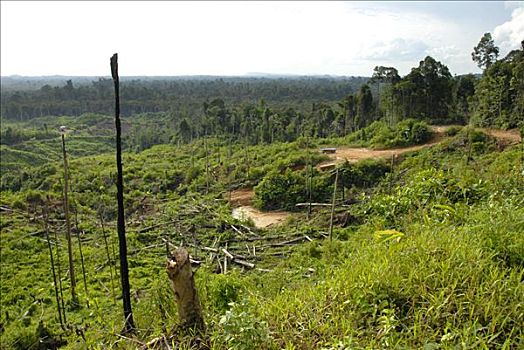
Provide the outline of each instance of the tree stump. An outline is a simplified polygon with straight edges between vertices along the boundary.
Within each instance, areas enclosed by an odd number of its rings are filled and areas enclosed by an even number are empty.
[[[187,250],[178,247],[173,253],[167,263],[166,270],[171,283],[171,286],[174,292],[177,305],[180,322],[180,326],[184,328],[189,328],[203,333],[205,330],[205,324],[202,315],[201,307],[193,276],[193,272]]]

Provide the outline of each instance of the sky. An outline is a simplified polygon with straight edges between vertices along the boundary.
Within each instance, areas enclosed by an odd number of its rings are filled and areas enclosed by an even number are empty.
[[[49,2],[45,1],[2,1],[0,5],[1,45],[0,75],[4,76],[15,75],[31,76],[54,75],[85,76],[110,76],[109,58],[114,52],[119,54],[119,74],[125,76],[236,75],[256,73],[314,75],[370,76],[377,65],[393,66],[404,76],[428,54],[446,65],[453,74],[480,73],[479,69],[471,59],[471,52],[485,32],[491,32],[502,56],[519,47],[524,37],[524,1],[407,2],[385,1],[321,1],[264,2],[144,1],[66,1]]]

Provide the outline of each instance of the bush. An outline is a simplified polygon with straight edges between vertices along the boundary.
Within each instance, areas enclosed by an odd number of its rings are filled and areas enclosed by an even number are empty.
[[[344,187],[349,188],[353,186],[361,188],[375,186],[384,176],[384,175],[391,170],[384,160],[380,159],[377,160],[373,159],[367,159],[357,162],[359,163],[351,163],[347,162],[340,168],[339,179],[340,182]]]
[[[239,280],[231,274],[227,275],[219,274],[220,275],[215,275],[213,279],[209,281],[207,285],[208,291],[207,291],[210,302],[215,309],[220,312],[224,312],[230,308],[230,304],[237,302],[241,291],[242,290],[242,286]]]
[[[413,119],[407,119],[400,122],[396,125],[392,127],[388,126],[384,121],[376,121],[374,122],[366,128],[359,131],[348,138],[349,141],[354,143],[358,139],[364,141],[363,145],[367,145],[373,148],[380,148],[384,149],[396,147],[402,147],[424,143],[431,139],[432,132],[427,123]]]
[[[453,126],[449,128],[445,131],[445,133],[446,135],[451,137],[456,135],[464,128],[461,126]]]
[[[225,313],[220,320],[219,324],[223,329],[223,334],[218,335],[217,340],[226,344],[228,349],[248,350],[251,349],[262,349],[269,348],[271,340],[267,323],[258,319],[252,310],[252,307],[244,300],[238,304],[232,303],[232,308]]]
[[[254,189],[255,193],[255,206],[261,209],[270,210],[276,210],[280,209],[287,210],[296,210],[295,204],[309,201],[308,192],[306,182],[306,178],[302,173],[292,171],[288,169],[283,173],[279,173],[275,171],[271,172],[266,176],[262,180]],[[328,197],[332,187],[328,184],[328,179],[314,174],[311,180],[311,197],[312,201],[321,201]]]

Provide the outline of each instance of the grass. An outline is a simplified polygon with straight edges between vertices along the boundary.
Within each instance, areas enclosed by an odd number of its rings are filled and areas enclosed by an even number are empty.
[[[31,169],[30,176],[21,179],[20,191],[2,191],[0,204],[13,211],[3,211],[0,220],[1,275],[0,300],[2,306],[0,346],[7,349],[38,349],[39,339],[66,339],[68,349],[133,348],[169,331],[177,324],[176,306],[164,270],[166,236],[175,244],[188,246],[189,252],[204,262],[195,274],[212,349],[518,349],[524,347],[524,284],[524,174],[518,147],[495,153],[488,140],[479,140],[468,161],[464,153],[467,147],[460,132],[443,144],[408,156],[374,188],[353,188],[347,191],[358,202],[338,212],[352,216],[355,221],[335,227],[332,243],[322,237],[329,224],[329,209],[317,209],[309,221],[303,212],[285,226],[257,232],[261,235],[309,235],[313,242],[268,251],[285,251],[284,257],[257,257],[256,266],[270,271],[244,271],[235,267],[227,275],[217,274],[207,252],[194,248],[193,244],[210,246],[239,236],[228,224],[237,223],[222,195],[229,186],[254,185],[270,172],[303,165],[311,155],[296,143],[248,147],[249,173],[244,146],[234,145],[231,150],[218,140],[209,140],[210,191],[205,195],[205,157],[202,144],[155,146],[142,152],[125,154],[127,233],[133,308],[138,331],[133,341],[117,336],[123,327],[118,275],[113,275],[117,294],[112,293],[110,267],[97,214],[102,211],[110,243],[109,250],[117,246],[114,209],[113,156],[108,154],[71,159],[72,196],[79,215],[79,226],[86,260],[88,293],[79,277],[78,291],[82,306],[77,309],[66,305],[69,328],[63,331],[58,323],[47,246],[43,238],[40,199],[51,194],[51,233],[57,232],[62,268],[65,272],[66,253],[59,181],[62,175],[59,162]],[[189,337],[174,338],[175,348],[189,348]],[[69,278],[62,274],[67,305]],[[229,243],[228,248],[246,252],[245,246]],[[75,262],[80,262],[75,239]],[[311,160],[312,164],[323,159],[316,155]]]

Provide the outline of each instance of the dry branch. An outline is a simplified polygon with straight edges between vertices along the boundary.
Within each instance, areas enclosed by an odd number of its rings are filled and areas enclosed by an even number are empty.
[[[255,267],[255,264],[242,260],[238,259],[232,259],[232,263],[233,262],[239,265],[250,268],[251,269]]]
[[[222,251],[224,254],[232,260],[234,259],[234,256],[228,251],[226,250],[228,249],[223,248]]]

